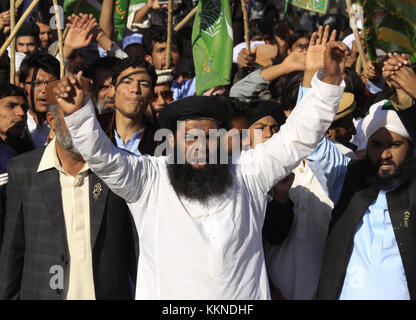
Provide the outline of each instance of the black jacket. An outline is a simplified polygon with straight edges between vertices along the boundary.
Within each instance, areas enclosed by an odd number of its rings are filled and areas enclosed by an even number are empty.
[[[348,169],[340,199],[333,211],[333,216],[329,227],[329,231],[317,293],[317,299],[337,299],[342,290],[347,268],[352,252],[355,233],[357,227],[367,209],[377,198],[379,191],[369,183],[368,178],[371,166],[366,160],[361,160],[351,164]],[[414,174],[409,182],[386,194],[389,213],[403,264],[411,299],[416,299],[416,180]]]
[[[4,237],[0,253],[0,299],[65,299],[71,259],[68,248],[59,177],[59,172],[54,168],[39,172],[36,172],[45,149],[39,149],[14,158],[8,164],[9,181],[7,189],[7,196]],[[132,299],[133,295],[130,281],[135,283],[138,253],[137,235],[131,215],[125,201],[116,195],[94,174],[89,173],[90,217],[91,241],[94,283],[96,299]],[[62,267],[64,274],[64,289],[52,289],[50,285],[51,277],[56,273],[50,268],[54,266]],[[93,197],[94,185],[101,184],[102,190],[97,199]]]

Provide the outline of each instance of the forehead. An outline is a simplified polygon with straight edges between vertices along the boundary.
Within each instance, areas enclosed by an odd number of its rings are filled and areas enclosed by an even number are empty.
[[[271,116],[269,115],[260,119],[253,123],[250,127],[252,127],[259,124],[271,126],[274,125],[278,125],[277,121]]]
[[[2,106],[6,104],[12,103],[13,104],[24,104],[25,102],[24,98],[19,96],[7,96],[9,97],[5,97],[1,99],[0,100],[0,106]]]
[[[38,26],[40,30],[40,32],[43,32],[52,31],[52,29],[49,25],[38,22],[35,23],[38,25]]]
[[[168,90],[172,89],[171,88],[170,85],[166,84],[162,84],[160,85],[156,85],[154,89],[154,92],[157,93],[162,92]]]
[[[188,132],[195,129],[199,129],[205,131],[211,129],[217,129],[219,128],[217,122],[211,119],[192,119],[188,120],[185,120],[185,121],[181,123],[182,130],[185,130],[185,132]]]
[[[131,78],[137,80],[146,80],[151,81],[151,77],[150,76],[144,68],[140,68],[130,67],[121,72],[117,79],[119,81],[124,78]]]
[[[309,38],[305,37],[303,37],[295,41],[293,45],[299,45],[308,44],[309,42]]]
[[[16,39],[18,44],[34,43],[35,41],[35,37],[33,36],[21,36]]]
[[[42,69],[38,69],[37,75],[36,76],[36,80],[55,80],[57,79],[56,76],[53,75],[49,73]],[[35,69],[33,68],[32,67],[29,71],[28,78],[25,80],[29,79],[32,79],[33,74]]]
[[[394,141],[403,141],[403,142],[407,141],[407,139],[399,134],[389,130],[385,128],[380,128],[370,136],[369,141],[389,142]]]

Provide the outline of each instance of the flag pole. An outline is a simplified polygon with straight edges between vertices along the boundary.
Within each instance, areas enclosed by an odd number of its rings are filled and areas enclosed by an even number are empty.
[[[58,37],[58,44],[60,59],[59,58],[60,64],[60,76],[61,80],[64,76],[65,72],[64,62],[63,51],[63,39],[61,26],[62,26],[60,17],[60,13],[58,5],[58,0],[53,0],[53,2],[56,20],[57,29]]]
[[[365,68],[367,63],[367,61],[361,41],[359,33],[357,27],[355,19],[354,14],[351,9],[352,5],[351,0],[345,0],[346,2],[347,8],[349,15],[350,21],[350,25],[352,29],[357,47],[359,51],[359,59],[361,59],[362,67]]]
[[[16,84],[15,77],[16,72],[15,59],[15,49],[16,39],[14,38],[11,44],[10,51],[10,84]],[[11,32],[15,27],[16,23],[15,14],[16,9],[14,0],[10,0],[10,24]]]
[[[168,13],[167,32],[167,41],[166,54],[166,58],[165,69],[169,69],[171,64],[171,53],[172,33],[172,18],[173,4],[173,0],[169,0],[168,5]]]
[[[286,0],[285,2],[284,13],[284,18],[282,19],[286,20],[287,16],[288,6],[290,0]]]
[[[241,4],[242,8],[244,25],[244,37],[246,45],[247,50],[251,51],[250,50],[250,46],[249,31],[248,18],[247,11],[246,7],[245,0],[241,0]]]
[[[19,20],[6,41],[5,41],[0,49],[0,57],[2,57],[7,48],[15,37],[17,33],[20,29],[22,25],[25,21],[34,8],[39,2],[41,0],[33,0],[32,2],[24,13]]]
[[[176,32],[180,30],[196,13],[198,8],[198,5],[196,5],[182,20],[182,21],[175,26],[174,31]]]
[[[24,0],[17,0],[15,4],[15,10],[18,10],[21,5],[23,4]],[[4,26],[1,22],[0,25],[0,32],[4,27]],[[11,8],[11,5],[10,6]]]

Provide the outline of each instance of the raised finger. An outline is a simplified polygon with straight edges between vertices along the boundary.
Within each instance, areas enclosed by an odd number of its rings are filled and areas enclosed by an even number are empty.
[[[313,32],[313,33],[310,40],[309,46],[314,46],[316,43],[318,37],[318,33],[317,32]]]
[[[325,45],[328,41],[329,36],[330,32],[330,26],[328,25],[326,25],[324,29],[324,31],[322,39],[322,44]]]
[[[323,31],[323,26],[319,26],[318,31],[318,36],[316,42],[317,45],[320,45],[322,43]]]
[[[331,33],[330,40],[328,41],[335,41],[336,39],[337,31],[335,28]]]

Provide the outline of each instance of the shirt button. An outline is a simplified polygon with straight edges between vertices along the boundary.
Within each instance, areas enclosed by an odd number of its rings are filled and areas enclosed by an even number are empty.
[[[299,168],[300,173],[303,173],[304,169],[303,168]]]
[[[306,209],[303,205],[300,209],[303,213]]]

